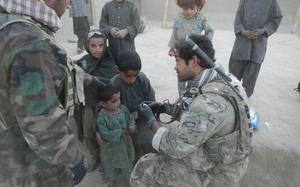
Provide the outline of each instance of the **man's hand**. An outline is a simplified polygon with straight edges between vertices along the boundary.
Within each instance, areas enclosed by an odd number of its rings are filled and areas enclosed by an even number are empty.
[[[176,55],[176,49],[174,48],[170,48],[170,49],[168,53],[169,56],[172,57]]]
[[[126,27],[125,29],[119,30],[117,34],[118,39],[119,38],[123,38],[126,37],[127,33],[128,35],[128,30]]]
[[[115,38],[119,37],[118,36],[119,30],[120,29],[116,27],[112,27],[110,31],[110,34]]]
[[[73,173],[73,181],[74,185],[76,185],[80,183],[86,174],[87,168],[88,166],[87,161],[84,157],[83,155],[81,159],[76,165],[71,168],[70,168]]]

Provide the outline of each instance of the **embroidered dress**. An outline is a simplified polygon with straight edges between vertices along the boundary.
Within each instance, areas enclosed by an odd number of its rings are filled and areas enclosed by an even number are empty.
[[[96,118],[96,125],[98,129],[103,140],[107,141],[101,152],[101,157],[103,165],[105,176],[113,180],[128,180],[130,176],[133,166],[132,161],[133,163],[135,153],[133,144],[130,136],[124,136],[123,133],[126,129],[135,127],[135,125],[133,117],[125,106],[121,105],[119,111],[115,114],[109,114],[102,110],[99,111]]]

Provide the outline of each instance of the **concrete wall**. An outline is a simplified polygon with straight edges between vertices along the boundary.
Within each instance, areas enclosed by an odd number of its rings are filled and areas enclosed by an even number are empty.
[[[233,25],[234,17],[238,6],[239,0],[209,0],[205,7],[203,11],[207,17],[212,26],[217,30],[233,30]],[[284,16],[281,24],[279,30],[281,32],[285,32],[289,33],[293,32],[298,33],[300,32],[300,11],[299,13],[300,0],[278,0],[281,9]],[[131,0],[142,10],[141,14],[147,19],[149,23],[155,23],[163,25],[164,16],[165,10],[166,0]],[[180,9],[176,5],[176,0],[168,0],[168,8],[166,16],[167,20],[167,27],[171,27],[173,18],[175,17]],[[104,4],[110,0],[90,0],[93,1],[94,11],[94,24],[98,27],[101,14],[101,9]],[[297,18],[297,11],[299,12]],[[138,4],[141,3],[141,5]]]

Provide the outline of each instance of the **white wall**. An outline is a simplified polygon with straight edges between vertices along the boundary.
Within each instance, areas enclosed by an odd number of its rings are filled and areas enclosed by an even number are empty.
[[[212,26],[217,30],[232,30],[235,13],[238,6],[239,0],[209,0],[205,7],[203,11],[207,17]],[[292,32],[295,27],[295,22],[300,20],[296,18],[297,11],[300,3],[300,0],[278,0],[283,14],[284,16],[279,31],[284,32]],[[141,14],[145,16],[149,22],[156,23],[162,23],[164,16],[165,0],[130,0],[136,3],[140,1],[142,2],[142,12]],[[101,10],[103,5],[110,0],[92,0],[94,7],[94,25],[98,28],[101,14]],[[175,17],[180,9],[176,5],[176,0],[168,0],[169,4],[167,14],[167,20],[170,27],[173,19]]]

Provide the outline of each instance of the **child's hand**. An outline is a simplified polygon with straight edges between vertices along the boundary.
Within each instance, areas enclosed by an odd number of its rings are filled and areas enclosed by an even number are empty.
[[[97,142],[100,146],[103,146],[105,143],[103,139],[102,139],[100,134],[98,132],[94,133],[96,134],[96,138]]]
[[[126,137],[130,136],[130,134],[128,130],[124,130],[122,133],[122,135]]]
[[[172,57],[176,55],[176,49],[174,48],[170,48],[170,49],[168,53],[169,56]]]
[[[130,134],[134,134],[138,132],[137,131],[135,128],[130,128],[128,129]]]
[[[118,39],[119,38],[123,38],[126,37],[127,33],[128,35],[128,30],[126,27],[125,29],[119,30],[117,34]]]
[[[110,31],[110,34],[115,38],[119,37],[118,36],[119,28],[115,27],[112,27]]]

